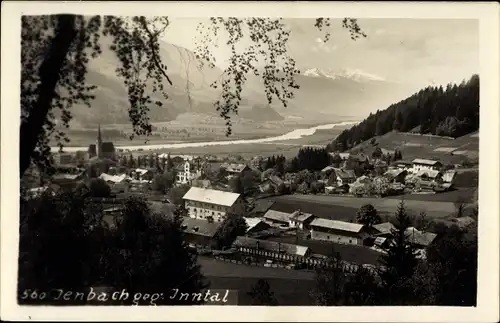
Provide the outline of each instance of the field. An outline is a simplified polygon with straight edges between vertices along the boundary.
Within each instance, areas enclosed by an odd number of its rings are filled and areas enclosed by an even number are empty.
[[[431,136],[406,133],[390,132],[381,136],[374,137],[380,148],[392,152],[397,148],[402,152],[403,159],[408,160],[415,158],[420,158],[435,159],[439,160],[445,164],[450,163],[454,164],[459,163],[467,159],[477,159],[479,150],[479,138],[476,132],[459,138],[453,139],[447,137]],[[367,140],[354,147],[352,150],[357,151],[361,150],[370,155],[375,148],[370,142],[372,140]]]
[[[201,266],[202,273],[206,276],[212,289],[226,289],[237,290],[239,295],[239,305],[251,305],[252,298],[247,294],[258,279],[262,278],[267,280],[280,305],[310,305],[309,292],[313,286],[314,282],[313,272],[295,271],[279,268],[252,267],[244,265],[235,264],[200,256],[198,256],[198,262]]]
[[[319,217],[327,218],[336,220],[349,221],[355,219],[357,210],[364,204],[371,204],[382,214],[394,214],[402,198],[360,198],[344,196],[320,195],[303,195],[295,194],[269,198],[275,202],[271,209],[287,212],[293,211],[299,209],[304,212],[312,213]],[[420,200],[413,199],[404,197],[405,205],[409,214],[417,215],[421,212],[425,212],[430,218],[446,218],[456,210],[453,201],[445,201],[425,200],[425,204]]]

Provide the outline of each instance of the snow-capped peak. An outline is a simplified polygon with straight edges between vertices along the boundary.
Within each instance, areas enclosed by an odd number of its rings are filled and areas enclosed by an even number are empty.
[[[306,76],[317,77],[324,77],[332,79],[347,78],[358,82],[371,81],[384,81],[385,79],[379,76],[365,72],[359,69],[343,69],[337,72],[329,70],[325,70],[317,68],[311,68],[313,69],[308,69],[302,74]]]

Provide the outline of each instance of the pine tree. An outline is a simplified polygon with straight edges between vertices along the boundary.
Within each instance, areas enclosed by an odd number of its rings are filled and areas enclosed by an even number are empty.
[[[414,247],[410,244],[407,234],[407,230],[411,224],[410,218],[406,212],[403,201],[401,201],[396,213],[396,220],[395,229],[392,230],[390,239],[392,240],[386,250],[386,254],[381,255],[380,260],[382,267],[380,274],[383,286],[384,301],[389,305],[410,305],[415,299],[411,286],[411,279],[417,264],[416,251]]]
[[[259,279],[254,286],[253,284],[251,291],[247,293],[252,297],[252,305],[270,306],[279,305],[275,297],[273,292],[270,290],[270,286],[266,279]]]
[[[393,126],[392,125],[393,130],[400,131],[403,124],[403,119],[401,111],[398,109],[397,108],[394,121]]]
[[[311,293],[314,303],[321,306],[338,306],[344,304],[344,286],[346,279],[346,275],[341,257],[338,253],[334,253],[329,256],[324,266],[316,268],[315,275],[315,285]]]

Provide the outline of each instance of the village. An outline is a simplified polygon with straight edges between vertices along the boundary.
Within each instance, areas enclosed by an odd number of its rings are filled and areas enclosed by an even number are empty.
[[[93,199],[102,202],[105,222],[111,227],[119,223],[124,201],[128,196],[139,196],[145,198],[154,212],[167,216],[181,214],[185,241],[194,252],[206,257],[248,265],[294,269],[311,269],[321,264],[334,251],[340,253],[346,266],[367,266],[371,268],[378,265],[378,258],[390,241],[394,227],[390,216],[363,200],[367,198],[383,200],[387,197],[402,197],[414,194],[442,194],[454,189],[454,182],[460,165],[443,165],[441,161],[417,158],[407,162],[397,157],[401,152],[373,155],[329,152],[326,157],[328,165],[316,171],[304,169],[295,172],[287,171],[291,167],[284,157],[256,157],[245,162],[241,157],[191,156],[141,152],[137,154],[116,150],[112,142],[103,142],[98,128],[97,140],[85,154],[56,153],[56,172],[44,186],[32,187],[27,192],[35,196],[48,189],[56,191],[66,188],[79,189],[86,186],[92,193]],[[443,229],[432,230],[431,219],[422,211],[407,232],[411,243],[419,252],[419,257],[425,258],[425,251]],[[278,198],[305,195],[321,196],[332,205],[325,210],[297,200],[283,209]],[[230,238],[221,238],[221,231],[225,231],[230,217],[239,217],[245,221],[245,230]],[[463,213],[468,201],[462,201],[460,208],[449,223],[459,226],[475,220]],[[347,212],[341,202],[336,205],[335,198],[350,201],[356,208]],[[304,152],[319,153],[314,148]],[[392,212],[385,212],[394,214],[397,204],[393,205]]]

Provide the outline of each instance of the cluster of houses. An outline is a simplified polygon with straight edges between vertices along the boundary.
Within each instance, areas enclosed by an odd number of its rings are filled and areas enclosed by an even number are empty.
[[[317,217],[313,214],[297,210],[290,213],[269,209],[260,217],[244,218],[247,224],[247,231],[245,235],[237,238],[233,245],[235,249],[245,252],[254,252],[255,248],[267,252],[269,256],[287,253],[293,256],[305,257],[311,253],[309,247],[303,245],[280,242],[264,238],[271,232],[306,237],[299,240],[314,240],[346,245],[351,245],[381,250],[388,244],[394,226],[390,222],[369,226],[360,224]],[[216,235],[226,217],[235,214],[245,215],[245,204],[243,197],[239,194],[222,191],[193,187],[184,195],[185,206],[187,210],[187,215],[183,220],[182,228],[186,234],[188,242],[207,247],[211,246]],[[415,247],[423,252],[436,238],[436,234],[428,232],[421,232],[414,228],[408,228],[408,234],[410,241]]]
[[[456,175],[456,171],[452,169],[443,171],[443,164],[439,161],[419,158],[415,159],[410,162],[401,160],[395,162],[389,166],[385,161],[379,160],[371,161],[365,154],[359,154],[354,157],[347,153],[338,154],[343,161],[343,165],[339,167],[328,166],[320,171],[326,175],[331,179],[326,181],[325,194],[350,192],[356,195],[364,195],[363,193],[357,194],[365,185],[385,183],[387,194],[401,194],[407,189],[414,191],[429,191],[437,192],[449,190],[452,186]],[[365,175],[357,177],[354,170],[345,168],[348,157],[352,161],[362,164],[370,164],[378,175],[371,176]]]

